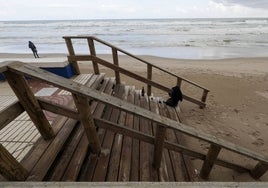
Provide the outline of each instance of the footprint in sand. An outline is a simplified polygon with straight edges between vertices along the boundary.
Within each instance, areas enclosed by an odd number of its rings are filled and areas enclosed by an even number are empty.
[[[256,131],[252,133],[252,136],[257,137],[261,136],[260,135],[260,132],[258,131]]]
[[[264,140],[260,138],[258,138],[253,142],[251,143],[256,146],[260,146],[264,145]]]

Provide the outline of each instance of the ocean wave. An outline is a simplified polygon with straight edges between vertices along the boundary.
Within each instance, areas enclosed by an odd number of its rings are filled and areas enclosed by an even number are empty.
[[[162,19],[126,20],[94,20],[40,21],[22,21],[0,22],[0,52],[7,51],[27,51],[30,50],[26,47],[28,40],[33,41],[40,50],[48,52],[62,51],[66,51],[66,46],[62,36],[67,35],[93,35],[109,42],[123,49],[137,49],[147,51],[150,49],[171,49],[212,48],[216,47],[233,48],[263,48],[268,50],[268,19],[256,19],[240,18],[238,19]],[[89,51],[85,40],[74,40],[74,44],[80,51]],[[108,51],[100,46],[103,51]]]

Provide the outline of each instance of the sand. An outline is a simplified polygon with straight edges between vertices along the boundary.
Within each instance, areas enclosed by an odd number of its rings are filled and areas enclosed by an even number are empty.
[[[199,130],[216,136],[268,156],[268,122],[268,58],[242,58],[230,59],[208,60],[185,60],[162,58],[150,56],[142,56],[140,57],[152,63],[176,74],[200,84],[210,90],[207,100],[207,107],[201,110],[197,105],[184,101],[180,105],[182,111],[184,116],[184,123]],[[66,61],[66,56],[63,54],[40,54],[41,59],[34,59],[31,54],[0,54],[0,62],[13,59],[26,62],[49,63]],[[241,174],[224,168],[216,167],[210,175],[210,180],[215,181],[254,181],[246,174]],[[142,75],[146,75],[146,66],[137,65],[135,61],[124,57],[120,57],[119,62],[125,67]],[[172,87],[177,81],[156,71],[153,74],[153,78],[166,85]],[[187,139],[187,144],[194,146],[196,150],[204,151],[210,146],[205,143],[190,139]],[[253,165],[248,160],[240,157],[223,152],[222,156],[241,163],[242,160],[247,166]],[[93,69],[88,62],[82,62],[80,65],[82,72],[87,73]],[[198,92],[186,86],[182,85],[182,92],[189,93],[201,97]],[[136,84],[138,89],[144,85],[123,76],[122,80],[129,84]],[[167,99],[167,94],[157,90],[153,90],[155,96],[162,96]],[[200,164],[200,160],[193,160],[193,168],[199,170]],[[268,181],[268,172],[260,179],[264,181]],[[107,68],[101,67],[101,72],[107,71]],[[106,74],[113,76],[113,71]],[[109,59],[109,56],[103,55],[104,58]],[[0,87],[1,93],[5,90]]]

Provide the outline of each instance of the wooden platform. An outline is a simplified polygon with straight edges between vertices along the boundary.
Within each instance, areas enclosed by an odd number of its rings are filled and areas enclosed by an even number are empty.
[[[52,124],[57,133],[56,137],[52,140],[46,141],[41,138],[36,142],[32,150],[20,163],[30,172],[28,180],[33,181],[39,181],[43,180],[50,181],[189,181],[190,179],[184,160],[180,153],[165,149],[161,167],[158,171],[153,166],[153,145],[100,128],[98,130],[98,134],[101,140],[102,152],[100,156],[93,155],[88,149],[88,142],[85,135],[83,126],[75,120],[60,116],[55,117],[46,113],[50,118]],[[179,120],[178,111],[165,105],[161,98],[157,98],[141,96],[141,92],[132,87],[121,84],[116,86],[114,78],[105,78],[103,73],[99,75],[81,75],[74,80],[87,85],[91,87],[117,97],[175,120]],[[99,102],[91,101],[91,107],[94,117],[102,118],[130,127],[134,128],[150,135],[156,134],[156,125],[149,121],[132,115],[105,105]],[[45,97],[54,97],[54,102],[60,98],[71,94],[62,90],[58,90],[51,96],[42,96]],[[167,139],[174,142],[179,142],[179,134],[171,131],[167,134]],[[43,88],[36,88],[36,93],[40,92]],[[43,85],[32,82],[32,86],[37,85]],[[63,104],[70,101],[67,98],[64,103]],[[68,105],[73,105],[71,101]]]
[[[153,70],[157,70],[167,74],[175,80],[177,86],[181,87],[187,84],[201,91],[201,99],[184,94],[184,99],[197,105],[201,108],[205,108],[207,95],[209,90],[195,83],[160,68],[106,42],[91,36],[85,37],[65,37],[69,53],[68,60],[75,70],[75,74],[80,74],[78,61],[91,61],[94,69],[94,74],[78,76],[75,82],[26,64],[19,62],[7,62],[0,67],[0,71],[4,74],[9,84],[19,101],[4,107],[0,114],[0,129],[3,130],[11,124],[12,130],[8,132],[17,134],[27,129],[21,129],[20,120],[16,123],[12,124],[20,114],[26,111],[29,116],[26,121],[32,121],[42,137],[34,144],[32,149],[22,160],[14,155],[9,147],[3,145],[4,139],[0,144],[0,173],[9,180],[34,181],[167,181],[187,181],[200,177],[204,180],[208,180],[212,167],[216,165],[235,170],[240,173],[245,172],[249,173],[253,178],[258,179],[265,174],[268,169],[268,156],[258,153],[195,129],[180,122],[181,116],[179,108],[175,109],[165,105],[161,98],[152,97],[152,86],[165,92],[171,92],[170,88],[152,79]],[[147,66],[147,77],[139,75],[120,66],[118,52],[123,53],[139,61]],[[90,48],[90,55],[75,55],[71,39],[86,39]],[[94,41],[104,44],[112,49],[112,63],[98,57],[94,47]],[[251,167],[246,164],[236,164],[230,159],[223,159],[219,154],[227,151],[253,160]],[[146,94],[142,95],[140,91],[123,83],[120,76],[122,74],[140,81],[146,85]],[[206,142],[210,145],[207,151],[197,151],[192,147],[182,143],[185,136]],[[99,65],[112,69],[115,74],[115,79],[106,77],[99,72]],[[200,159],[202,164],[196,168],[201,170],[193,170],[190,165],[192,159]],[[27,131],[22,135],[17,137],[14,147],[21,143],[20,138],[28,138]],[[28,77],[36,81],[28,80]]]

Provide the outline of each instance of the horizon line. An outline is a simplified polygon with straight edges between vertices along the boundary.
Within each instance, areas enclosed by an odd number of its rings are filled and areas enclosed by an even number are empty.
[[[170,18],[166,17],[168,18],[88,18],[70,19],[28,19],[30,20],[24,19],[16,19],[4,20],[0,20],[2,22],[10,22],[15,21],[13,22],[20,21],[84,21],[93,20],[91,21],[98,20],[169,20],[167,19],[174,20],[178,20],[189,19],[187,20],[196,19],[201,19],[199,20],[206,19],[268,19],[268,17],[194,17],[176,18]]]

